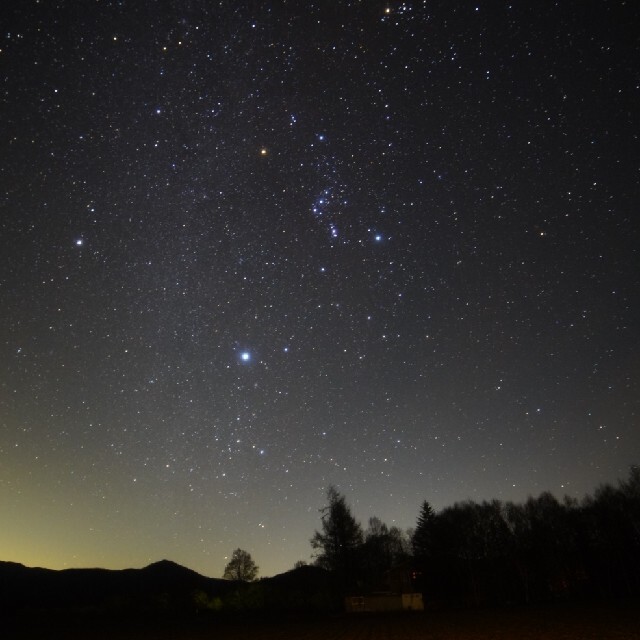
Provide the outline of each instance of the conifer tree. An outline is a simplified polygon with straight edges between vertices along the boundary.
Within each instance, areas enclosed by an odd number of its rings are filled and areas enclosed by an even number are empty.
[[[434,511],[430,504],[425,500],[422,504],[421,508],[411,542],[414,556],[418,561],[422,562],[428,559],[432,555],[433,549],[433,529],[436,516]]]
[[[322,531],[316,531],[311,541],[312,547],[317,550],[316,564],[333,572],[344,586],[353,584],[357,581],[359,570],[359,563],[363,541],[363,535],[361,526],[354,518],[344,496],[339,493],[335,487],[330,486],[327,492],[328,505],[321,510]]]

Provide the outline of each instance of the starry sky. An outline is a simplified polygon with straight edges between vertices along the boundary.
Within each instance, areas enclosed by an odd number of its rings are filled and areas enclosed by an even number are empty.
[[[640,461],[639,47],[637,2],[490,2],[335,0],[286,1],[7,0],[0,13],[0,559],[53,568],[92,566],[123,568],[169,558],[208,576],[220,576],[233,548],[247,549],[266,576],[308,559],[329,483],[337,486],[363,524],[374,514],[392,526],[412,527],[425,498],[438,510],[464,499],[522,500],[547,490],[580,498],[604,482],[614,482]]]

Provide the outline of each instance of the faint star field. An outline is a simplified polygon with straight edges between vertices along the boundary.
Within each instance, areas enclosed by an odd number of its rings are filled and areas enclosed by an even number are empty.
[[[423,499],[439,509],[462,500],[522,500],[545,491],[578,497],[625,476],[640,452],[640,283],[638,223],[638,7],[633,3],[491,3],[314,1],[304,3],[188,2],[10,2],[0,9],[2,160],[0,167],[0,486],[2,559],[53,568],[80,566],[128,567],[168,558],[206,575],[222,576],[226,556],[239,547],[250,552],[264,575],[274,575],[308,558],[329,483],[344,493],[361,522],[373,515],[402,528],[414,527]]]

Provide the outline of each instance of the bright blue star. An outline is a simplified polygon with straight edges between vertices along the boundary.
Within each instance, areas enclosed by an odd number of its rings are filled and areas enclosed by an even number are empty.
[[[247,362],[250,361],[251,357],[250,353],[246,351],[245,351],[240,354],[240,357],[243,362]]]

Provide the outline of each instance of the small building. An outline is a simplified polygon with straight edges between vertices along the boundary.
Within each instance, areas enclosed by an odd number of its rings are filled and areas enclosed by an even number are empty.
[[[423,611],[424,607],[421,593],[376,593],[371,595],[349,596],[345,597],[345,610],[350,613],[369,612],[413,611]]]

